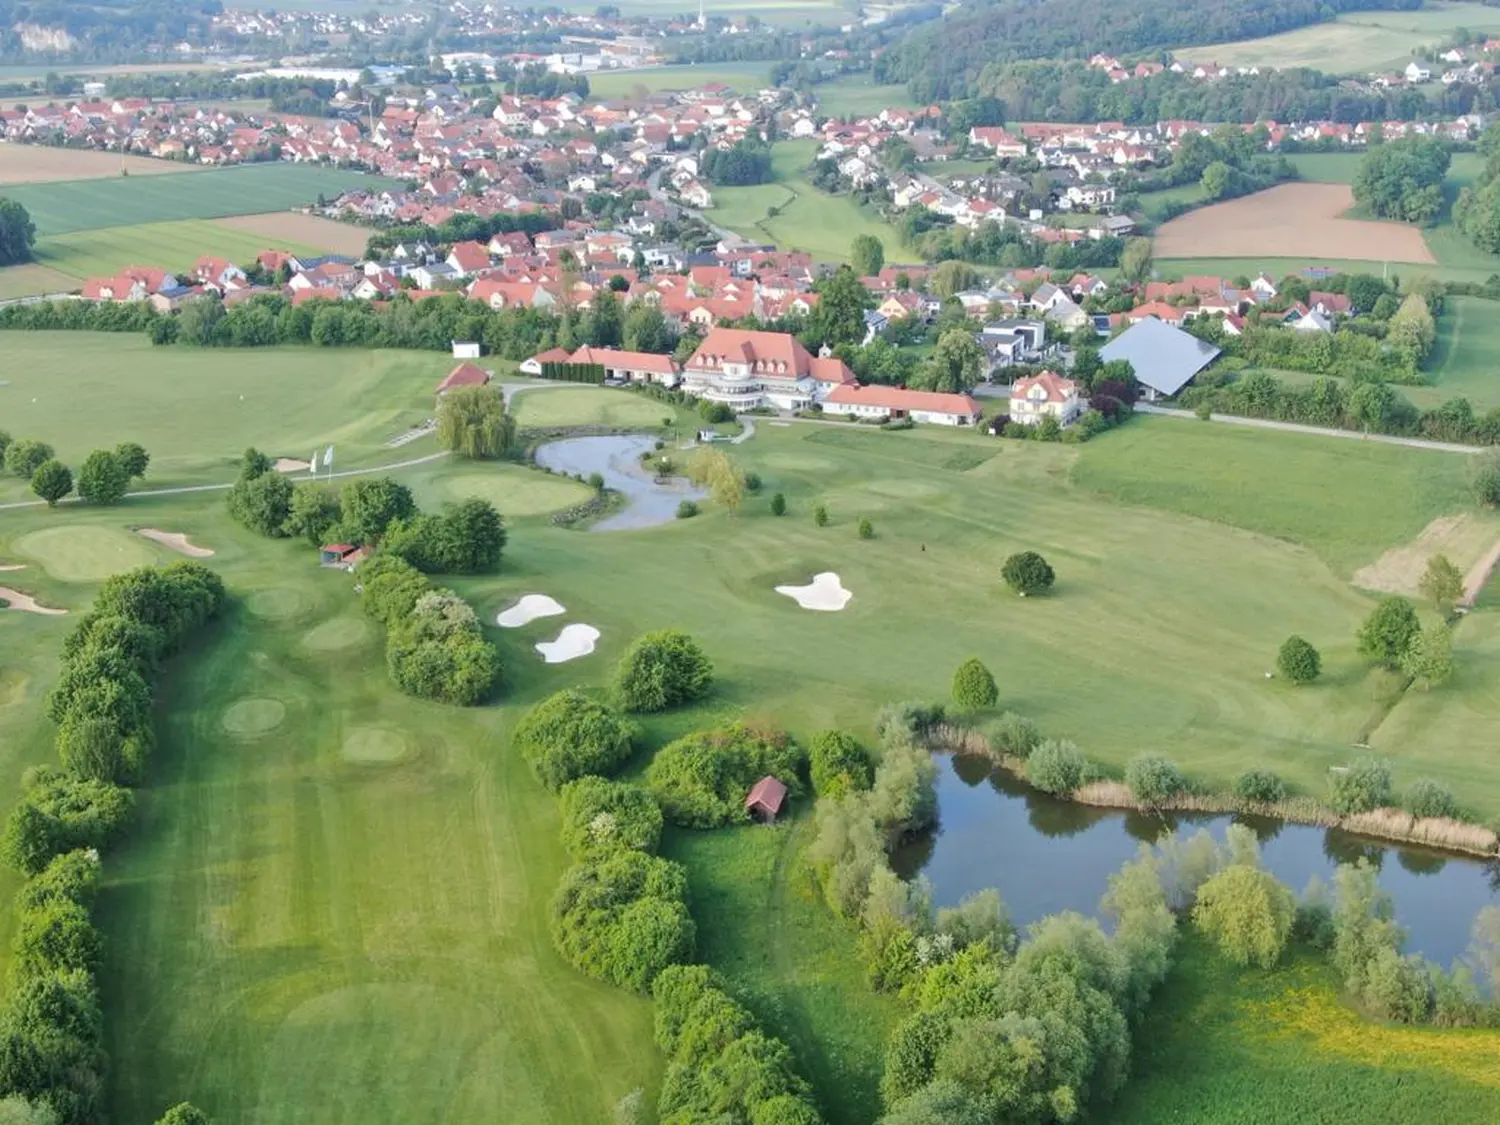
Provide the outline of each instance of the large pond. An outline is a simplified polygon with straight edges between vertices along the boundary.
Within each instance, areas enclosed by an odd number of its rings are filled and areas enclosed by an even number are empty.
[[[953,905],[972,892],[990,887],[999,889],[1016,923],[1024,924],[1065,909],[1094,914],[1110,875],[1135,856],[1142,841],[1155,841],[1164,831],[1208,829],[1221,840],[1231,817],[1190,814],[1157,815],[1091,808],[1052,798],[980,758],[938,755],[939,826],[899,848],[892,862],[902,877],[927,876],[939,906]],[[1331,885],[1335,866],[1365,856],[1379,868],[1379,882],[1394,900],[1397,918],[1408,934],[1407,948],[1446,966],[1467,949],[1472,921],[1483,906],[1500,901],[1500,874],[1494,864],[1423,849],[1377,843],[1336,830],[1247,817],[1260,839],[1264,866],[1299,894],[1315,874]]]
[[[676,478],[660,483],[640,465],[641,456],[655,447],[655,439],[642,435],[611,435],[562,439],[541,444],[534,453],[537,465],[570,475],[580,474],[586,478],[597,471],[603,477],[606,487],[622,493],[627,499],[624,509],[591,526],[594,531],[629,530],[657,525],[675,519],[679,503],[685,499],[700,499],[706,494],[683,478]]]

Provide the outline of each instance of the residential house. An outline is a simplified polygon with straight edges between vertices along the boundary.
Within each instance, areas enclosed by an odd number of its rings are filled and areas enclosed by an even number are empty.
[[[833,388],[822,401],[823,413],[859,418],[910,419],[916,422],[955,426],[972,426],[979,421],[981,409],[977,401],[968,395],[937,392],[917,391],[878,385],[864,386],[852,381]]]
[[[1037,425],[1046,417],[1053,417],[1062,427],[1070,424],[1083,412],[1084,404],[1079,394],[1078,383],[1050,371],[1044,371],[1039,374],[1018,379],[1012,384],[1009,399],[1010,420],[1027,425]]]

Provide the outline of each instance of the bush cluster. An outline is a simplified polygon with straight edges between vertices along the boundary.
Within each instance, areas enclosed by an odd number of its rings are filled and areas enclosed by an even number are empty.
[[[609,708],[575,690],[563,690],[536,705],[518,724],[512,739],[542,784],[554,790],[585,775],[608,775],[618,769],[630,756],[634,734],[633,726]]]
[[[817,733],[809,742],[810,779],[818,797],[839,797],[851,792],[869,790],[873,780],[873,768],[869,755],[854,736],[842,730],[828,730]]]
[[[1082,751],[1069,740],[1049,739],[1040,743],[1027,759],[1026,778],[1035,787],[1050,794],[1065,796],[1077,789],[1084,781],[1088,763]]]
[[[1131,759],[1126,765],[1125,780],[1138,800],[1147,805],[1160,805],[1186,789],[1186,780],[1178,767],[1170,758],[1160,755],[1142,754]]]
[[[652,853],[657,851],[664,823],[661,808],[652,794],[641,786],[608,780],[595,776],[585,776],[564,785],[559,791],[563,843],[571,855],[580,861],[599,857],[621,849]]]
[[[712,683],[713,665],[698,643],[684,632],[668,629],[645,634],[636,640],[622,657],[615,674],[615,685],[623,710],[634,713],[657,712],[691,702],[705,695]]]
[[[1341,816],[1353,815],[1392,804],[1392,785],[1389,767],[1384,761],[1369,757],[1354,760],[1348,767],[1330,772],[1330,807]]]
[[[994,706],[998,698],[998,690],[993,676],[985,665],[976,657],[964,661],[955,672],[951,689],[952,701],[961,709],[975,711]]]
[[[793,1057],[785,1043],[762,1032],[749,1012],[730,996],[724,983],[707,965],[681,965],[662,970],[653,984],[655,1039],[668,1060],[658,1107],[659,1119],[664,1122],[718,1121],[759,1125],[821,1125],[822,1119],[812,1102],[809,1085],[796,1073]]]
[[[756,729],[739,724],[690,734],[660,749],[646,772],[647,785],[659,801],[667,821],[684,827],[711,828],[748,820],[743,801],[751,787],[764,776],[773,775],[785,784],[791,797],[801,794],[807,766],[806,751],[782,731]]]
[[[149,723],[152,687],[161,660],[177,651],[187,638],[221,610],[226,594],[218,576],[198,563],[183,562],[160,568],[146,567],[109,578],[102,586],[93,605],[65,640],[58,683],[48,700],[49,713],[59,725],[58,746],[65,769],[40,768],[27,772],[22,799],[6,826],[2,845],[6,859],[30,877],[16,898],[12,994],[0,1022],[5,1050],[0,1053],[0,1091],[51,1112],[59,1125],[92,1125],[102,1118],[106,1063],[97,980],[104,944],[89,915],[100,879],[99,850],[114,842],[130,816],[133,794],[120,783],[138,780],[151,742]]]
[[[409,695],[467,707],[489,699],[499,682],[502,671],[496,650],[483,636],[479,621],[470,605],[449,590],[434,589],[423,574],[399,557],[381,553],[360,565],[365,611],[387,629],[386,660],[393,683]]]

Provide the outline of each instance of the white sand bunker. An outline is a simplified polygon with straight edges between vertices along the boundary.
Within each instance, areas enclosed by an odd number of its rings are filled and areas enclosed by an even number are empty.
[[[272,467],[275,471],[284,473],[310,470],[311,465],[310,461],[291,458],[281,457],[274,462]]]
[[[567,662],[592,653],[600,634],[599,630],[590,625],[574,623],[564,627],[555,641],[539,643],[533,647],[542,655],[545,663],[552,664]]]
[[[824,572],[814,576],[810,584],[803,586],[780,585],[774,591],[794,599],[802,609],[821,611],[842,611],[852,598],[852,592],[844,589],[836,572]]]
[[[26,568],[26,564],[4,564],[0,566],[0,572],[9,572],[18,571]]]
[[[203,558],[212,557],[215,552],[211,549],[200,547],[191,543],[184,533],[171,533],[152,528],[139,528],[137,534],[161,544],[184,555],[194,558]]]
[[[498,614],[495,624],[505,628],[517,628],[528,624],[532,621],[544,617],[560,615],[565,612],[564,607],[550,596],[535,594],[529,594],[520,598],[515,604]]]
[[[68,611],[63,609],[46,607],[39,604],[30,596],[10,588],[0,586],[0,603],[6,608],[42,615],[65,615]]]

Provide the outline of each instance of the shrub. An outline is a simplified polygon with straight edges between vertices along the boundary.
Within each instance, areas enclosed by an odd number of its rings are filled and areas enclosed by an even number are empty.
[[[4,452],[4,467],[6,471],[24,480],[31,480],[37,469],[55,456],[53,448],[45,442],[27,439],[18,439],[9,443]]]
[[[683,499],[676,508],[675,517],[680,520],[692,518],[698,515],[700,510],[699,506],[696,502],[690,499]]]
[[[361,564],[360,575],[362,590],[362,603],[367,614],[387,628],[393,627],[409,617],[417,601],[431,589],[431,584],[415,567],[398,556],[381,553]]]
[[[1384,762],[1366,756],[1357,760],[1342,770],[1335,770],[1330,775],[1330,805],[1335,812],[1345,816],[1369,811],[1375,808],[1390,805],[1392,797],[1391,777],[1388,766]]]
[[[1291,933],[1296,911],[1296,904],[1292,892],[1268,873],[1247,865],[1233,865],[1208,879],[1199,889],[1193,916],[1194,925],[1215,943],[1221,953],[1237,964],[1271,968],[1280,957]]]
[[[596,492],[602,492],[605,487],[605,480],[602,474],[598,472],[593,472],[588,475],[587,481],[588,485]]]
[[[401,690],[413,696],[461,706],[473,706],[483,702],[491,696],[500,678],[501,670],[495,648],[478,636],[453,636],[442,640],[417,638],[408,633],[393,632],[389,638],[387,662],[392,679]]]
[[[14,946],[15,960],[12,971],[21,979],[55,971],[80,971],[92,974],[97,971],[102,955],[102,938],[90,919],[86,907],[67,900],[54,900],[38,909],[19,913]]]
[[[841,797],[850,792],[870,789],[873,778],[873,769],[869,756],[852,735],[840,730],[821,731],[811,739],[809,746],[810,774],[815,793],[820,797]]]
[[[773,775],[785,784],[793,797],[801,792],[801,780],[807,764],[804,750],[783,732],[754,730],[740,723],[723,728],[692,733],[659,750],[646,773],[647,784],[659,801],[666,820],[685,827],[710,828],[748,820],[743,801],[751,787],[764,776]]]
[[[760,492],[763,486],[763,481],[758,473],[751,471],[745,473],[743,477],[743,483],[745,491],[751,493],[756,493]]]
[[[8,862],[27,875],[35,875],[57,856],[82,848],[102,850],[115,840],[126,825],[133,809],[133,795],[130,790],[104,782],[78,778],[47,767],[30,770],[23,781],[24,791],[20,802],[11,814],[0,846]]]
[[[1016,713],[1007,711],[997,718],[983,724],[981,732],[990,750],[1009,757],[1027,759],[1041,740],[1039,729],[1030,720]]]
[[[574,690],[563,690],[537,704],[518,724],[513,735],[513,743],[530,765],[537,778],[548,788],[555,789],[582,776],[610,774],[619,768],[630,756],[634,732],[630,724],[609,708]]]
[[[1397,669],[1420,632],[1420,626],[1415,609],[1406,598],[1394,595],[1383,598],[1371,613],[1357,633],[1358,649],[1361,654],[1390,669]]]
[[[955,672],[950,690],[954,703],[961,708],[972,711],[994,706],[998,698],[998,690],[992,674],[977,657],[971,657],[963,662]]]
[[[1240,773],[1235,779],[1233,788],[1236,796],[1242,800],[1268,804],[1280,802],[1286,795],[1286,787],[1280,778],[1272,771],[1252,767]]]
[[[17,911],[40,910],[53,901],[68,901],[90,909],[97,895],[100,881],[100,862],[98,852],[93,849],[78,849],[57,856],[41,871],[23,885],[15,901]]]
[[[874,530],[872,522],[866,518],[861,518],[858,523],[857,528],[858,537],[863,540],[870,540],[874,538]]]
[[[1066,795],[1079,787],[1083,780],[1086,764],[1085,757],[1075,744],[1066,740],[1049,739],[1041,743],[1031,754],[1027,761],[1026,777],[1031,784],[1042,791],[1057,795]]]
[[[773,515],[778,517],[784,515],[787,507],[786,501],[784,496],[780,491],[772,495],[770,502],[770,510]]]
[[[925,734],[930,728],[944,720],[944,704],[936,702],[903,701],[883,705],[877,713],[874,725],[878,736],[884,743],[899,737],[909,740],[914,740]]]
[[[1125,780],[1138,800],[1149,805],[1158,805],[1181,793],[1186,786],[1185,780],[1180,770],[1171,759],[1161,755],[1141,754],[1131,759],[1125,769]]]
[[[1292,635],[1281,645],[1276,658],[1277,673],[1283,678],[1296,685],[1308,684],[1317,678],[1321,670],[1321,657],[1312,645],[1300,636]]]
[[[1491,449],[1473,458],[1471,462],[1470,483],[1476,502],[1482,506],[1500,507],[1500,451]]]
[[[828,525],[829,521],[828,511],[824,505],[817,505],[814,509],[813,515],[815,526],[820,527],[824,527]]]
[[[728,405],[705,400],[700,403],[698,408],[700,416],[704,421],[710,424],[721,424],[728,423],[734,420],[734,412]]]
[[[58,460],[50,459],[38,466],[30,478],[32,492],[47,503],[49,507],[53,507],[73,490],[74,484],[71,470]]]
[[[664,821],[659,804],[650,792],[639,786],[611,781],[595,776],[584,776],[563,786],[559,792],[563,843],[575,860],[584,860],[623,850],[654,853],[658,846]]]
[[[625,711],[641,713],[657,712],[696,700],[706,694],[712,683],[713,665],[699,645],[687,633],[668,629],[645,634],[636,640],[622,658],[616,670],[615,684]]]
[[[686,874],[681,865],[636,851],[620,851],[601,859],[585,862],[567,871],[551,903],[551,927],[554,943],[565,959],[590,976],[643,993],[666,966],[687,960],[693,953],[695,926],[686,906]]]
[[[1454,818],[1457,814],[1456,804],[1451,792],[1432,779],[1422,778],[1413,782],[1406,791],[1403,802],[1405,808],[1415,817],[1424,818],[1440,817],[1445,818]]]
[[[1007,585],[1018,594],[1027,595],[1041,592],[1051,588],[1055,580],[1055,572],[1041,555],[1033,551],[1026,551],[1009,556],[1002,566],[1002,576]]]
[[[416,514],[393,522],[387,529],[383,546],[388,553],[399,556],[424,573],[476,574],[492,572],[498,568],[507,535],[501,515],[487,500],[472,497],[457,504],[446,505],[441,514]]]

